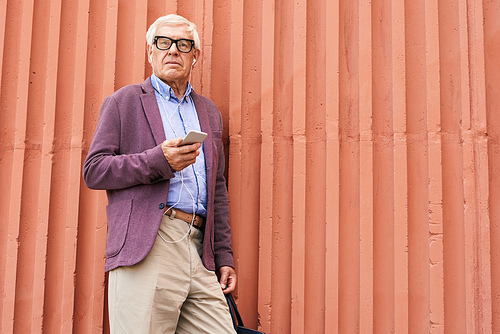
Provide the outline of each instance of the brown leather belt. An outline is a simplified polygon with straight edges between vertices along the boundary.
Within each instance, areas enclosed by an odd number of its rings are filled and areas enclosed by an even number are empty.
[[[176,218],[184,221],[191,225],[191,221],[195,227],[202,229],[205,223],[205,219],[201,216],[197,215],[194,218],[194,222],[193,219],[193,215],[177,209],[170,208],[163,213],[168,216],[172,219]]]

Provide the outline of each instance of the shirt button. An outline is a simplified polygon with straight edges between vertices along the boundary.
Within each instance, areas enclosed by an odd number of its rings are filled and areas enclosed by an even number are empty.
[[[160,203],[159,205],[159,209],[164,209],[165,208],[165,204],[164,203]]]

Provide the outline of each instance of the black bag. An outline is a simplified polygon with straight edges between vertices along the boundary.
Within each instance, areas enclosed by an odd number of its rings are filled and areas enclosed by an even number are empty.
[[[234,328],[238,334],[266,334],[263,332],[251,329],[244,327],[243,321],[240,315],[235,302],[231,294],[226,294],[225,296],[228,304],[230,313],[232,318]]]

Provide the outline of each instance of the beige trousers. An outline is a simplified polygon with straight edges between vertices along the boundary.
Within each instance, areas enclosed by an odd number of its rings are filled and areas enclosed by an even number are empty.
[[[119,267],[109,273],[108,297],[110,326],[111,333],[191,333],[235,333],[226,301],[215,273],[206,269],[201,260],[203,232],[194,227],[190,229],[186,222],[164,216],[155,244],[146,258],[138,264],[130,267]]]

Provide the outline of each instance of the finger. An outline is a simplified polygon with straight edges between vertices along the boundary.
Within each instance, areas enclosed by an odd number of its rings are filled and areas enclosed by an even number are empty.
[[[185,145],[178,147],[179,148],[179,152],[186,153],[194,152],[198,150],[201,146],[201,143],[193,143],[195,144]]]
[[[228,273],[227,271],[223,271],[221,272],[220,285],[223,291],[228,287]]]
[[[223,289],[224,294],[227,294],[233,292],[235,290],[236,284],[235,280],[230,277],[229,278],[226,286],[227,287]]]

